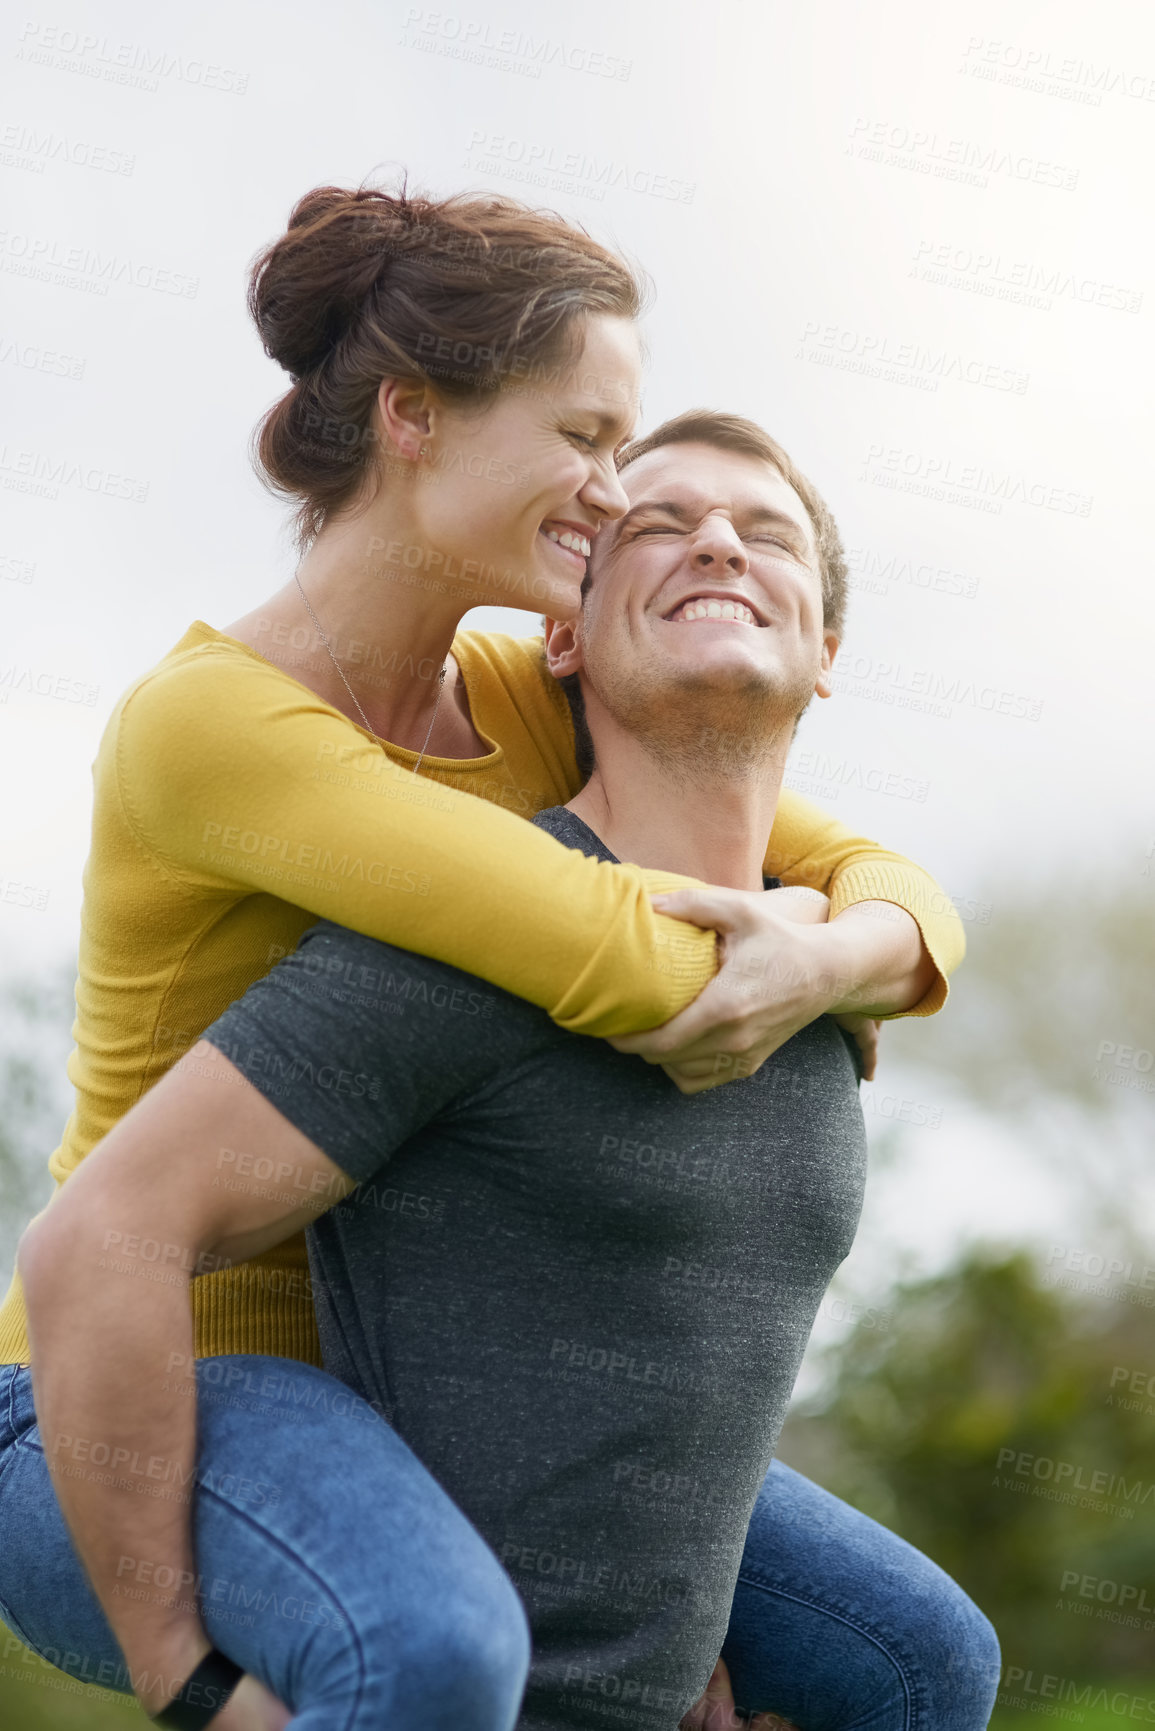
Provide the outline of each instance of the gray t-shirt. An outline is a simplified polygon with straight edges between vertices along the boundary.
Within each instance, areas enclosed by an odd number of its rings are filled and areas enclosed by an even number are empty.
[[[685,1097],[656,1066],[555,1026],[544,1011],[457,969],[322,921],[205,1034],[295,1124],[359,1185],[309,1231],[314,1292],[326,1368],[381,1411],[493,1547],[520,1592],[532,1626],[534,1657],[519,1726],[525,1731],[628,1725],[642,1731],[673,1731],[706,1682],[723,1642],[750,1513],[773,1450],[820,1298],[853,1239],[861,1207],[867,1149],[849,1040],[829,1017],[805,1027],[752,1077]],[[534,820],[571,847],[612,858],[574,814],[556,807]],[[518,942],[516,908],[510,908],[509,942]]]

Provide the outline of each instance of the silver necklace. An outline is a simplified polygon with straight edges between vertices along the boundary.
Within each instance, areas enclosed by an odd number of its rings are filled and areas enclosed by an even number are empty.
[[[385,744],[370,725],[364,711],[343,670],[300,582],[299,576],[295,571],[294,578],[318,634],[328,653],[333,664],[362,720],[366,729],[385,752]],[[413,775],[417,774],[426,752],[437,717],[444,689],[446,670],[443,664],[438,675],[438,693],[430,723],[421,750],[413,767]]]

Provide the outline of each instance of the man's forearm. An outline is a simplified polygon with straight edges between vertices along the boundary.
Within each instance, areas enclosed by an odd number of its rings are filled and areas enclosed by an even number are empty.
[[[825,931],[835,962],[841,996],[831,1007],[832,1014],[852,1012],[873,1017],[887,1016],[909,1010],[927,994],[937,977],[937,969],[926,948],[917,922],[905,908],[887,901],[865,901],[846,907],[828,924]]]
[[[165,1260],[144,1260],[122,1226],[74,1211],[62,1222],[52,1220],[52,1207],[26,1233],[18,1255],[28,1309],[35,1403],[49,1469],[63,1514],[97,1596],[127,1660],[133,1686],[148,1711],[159,1711],[211,1646],[195,1605],[191,1510],[196,1442],[196,1404],[189,1280],[179,1251]]]

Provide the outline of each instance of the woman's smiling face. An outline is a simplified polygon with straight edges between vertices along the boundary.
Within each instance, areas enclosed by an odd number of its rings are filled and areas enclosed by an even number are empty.
[[[426,468],[436,483],[415,489],[414,509],[433,561],[426,568],[477,590],[471,605],[501,605],[533,610],[566,620],[578,616],[589,549],[602,523],[621,516],[629,504],[615,469],[615,452],[630,439],[636,418],[641,375],[640,342],[634,321],[610,315],[592,315],[582,320],[569,358],[511,377],[495,399],[480,406],[443,401],[431,411]]]

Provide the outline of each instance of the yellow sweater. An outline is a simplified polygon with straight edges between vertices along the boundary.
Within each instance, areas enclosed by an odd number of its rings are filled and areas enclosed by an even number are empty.
[[[384,754],[369,734],[257,652],[198,620],[158,665],[129,688],[112,713],[95,760],[92,843],[84,878],[73,1051],[68,1066],[76,1104],[49,1167],[58,1183],[230,1004],[322,917],[459,966],[543,1007],[562,1026],[597,1036],[638,1030],[664,1022],[694,997],[716,969],[715,934],[654,914],[648,894],[692,880],[589,860],[521,819],[571,798],[579,787],[568,705],[544,663],[540,640],[464,632],[453,642],[477,732],[492,749],[478,760],[424,759],[420,780],[410,773],[416,754],[390,745]],[[912,1013],[932,1014],[963,951],[961,923],[931,877],[784,790],[769,842],[767,872],[829,891],[834,912],[858,900],[890,899],[914,913],[939,971],[937,984]],[[192,1286],[198,1355],[252,1351],[320,1362],[303,1234],[258,1259],[196,1280]],[[20,1279],[15,1276],[0,1313],[0,1363],[29,1362]]]

